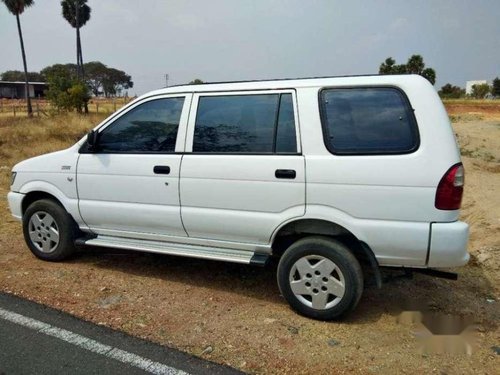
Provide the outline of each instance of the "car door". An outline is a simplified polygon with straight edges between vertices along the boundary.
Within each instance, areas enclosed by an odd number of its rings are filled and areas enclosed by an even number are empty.
[[[292,218],[305,215],[305,162],[300,150],[300,136],[296,118],[295,92],[291,90],[270,91],[194,94],[186,139],[186,152],[182,160],[180,188],[182,221],[190,237],[261,244],[268,244],[273,231],[282,223]]]
[[[87,146],[83,145],[77,168],[77,182],[80,214],[90,229],[98,234],[132,237],[142,233],[141,237],[155,239],[161,235],[180,236],[187,235],[181,223],[178,184],[182,154],[177,152],[183,151],[186,127],[191,95],[156,96],[139,102],[99,129],[98,144],[95,151],[89,151]]]

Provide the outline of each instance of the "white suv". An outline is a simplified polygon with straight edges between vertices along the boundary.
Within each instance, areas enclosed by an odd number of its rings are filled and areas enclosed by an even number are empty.
[[[282,294],[296,311],[312,318],[329,319],[341,317],[354,308],[359,301],[367,274],[373,275],[380,286],[380,266],[420,269],[462,266],[470,259],[467,252],[468,225],[457,220],[463,191],[464,172],[452,130],[445,110],[433,87],[423,77],[391,75],[222,83],[172,87],[149,93],[137,99],[107,119],[76,144],[68,149],[21,162],[14,167],[9,202],[13,216],[22,220],[27,247],[40,259],[56,261],[70,256],[78,244],[170,254],[251,264],[264,265],[271,255],[279,257],[278,282]]]

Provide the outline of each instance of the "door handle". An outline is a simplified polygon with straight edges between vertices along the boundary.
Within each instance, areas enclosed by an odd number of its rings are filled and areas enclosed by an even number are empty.
[[[281,179],[295,179],[296,177],[296,171],[291,169],[277,169],[275,172],[275,177]]]
[[[169,174],[170,172],[170,167],[168,166],[154,166],[154,168],[153,170],[155,174]]]

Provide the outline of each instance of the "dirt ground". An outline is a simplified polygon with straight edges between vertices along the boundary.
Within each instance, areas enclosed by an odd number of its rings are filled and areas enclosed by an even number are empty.
[[[104,325],[252,373],[301,373],[338,374],[350,372],[375,374],[398,373],[436,373],[443,374],[498,373],[500,346],[499,318],[500,246],[500,103],[492,107],[446,103],[460,145],[466,172],[466,187],[461,218],[471,225],[470,253],[472,261],[465,267],[458,269],[459,281],[452,281],[415,274],[413,280],[401,278],[388,281],[381,290],[369,286],[355,312],[344,322],[320,322],[301,317],[290,310],[276,286],[274,264],[264,268],[149,254],[118,252],[100,249],[85,250],[69,262],[47,263],[35,259],[24,244],[19,223],[10,218],[4,198],[0,203],[0,290],[17,295],[63,310],[81,318]],[[418,300],[427,305],[431,312],[473,317],[476,324],[477,345],[471,355],[432,354],[421,352],[416,325],[397,323],[403,301]],[[14,161],[0,154],[0,167],[4,176],[0,181],[0,195],[5,196],[8,190],[7,173]],[[29,140],[24,147],[31,147]]]

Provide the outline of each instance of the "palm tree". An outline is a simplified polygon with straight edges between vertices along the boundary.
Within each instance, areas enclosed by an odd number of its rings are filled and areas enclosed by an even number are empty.
[[[0,0],[5,4],[9,11],[11,13],[16,16],[18,30],[20,42],[23,61],[25,84],[25,97],[27,104],[27,112],[29,117],[33,116],[31,101],[29,94],[28,73],[27,66],[26,57],[23,39],[20,21],[20,15],[24,12],[25,8],[27,8],[34,5],[34,0]]]
[[[72,27],[76,29],[76,36],[77,58],[77,72],[78,78],[83,78],[83,63],[81,41],[80,32],[80,28],[84,26],[90,19],[91,9],[87,4],[87,0],[61,0],[62,11],[62,15],[68,22]]]
[[[86,4],[88,0],[62,0],[61,3],[63,16],[72,27],[76,29],[76,44],[77,66],[77,79],[84,81],[85,79],[81,42],[80,32],[80,28],[84,26],[89,21],[91,13],[91,8]],[[88,113],[87,103],[85,103],[85,113]]]

